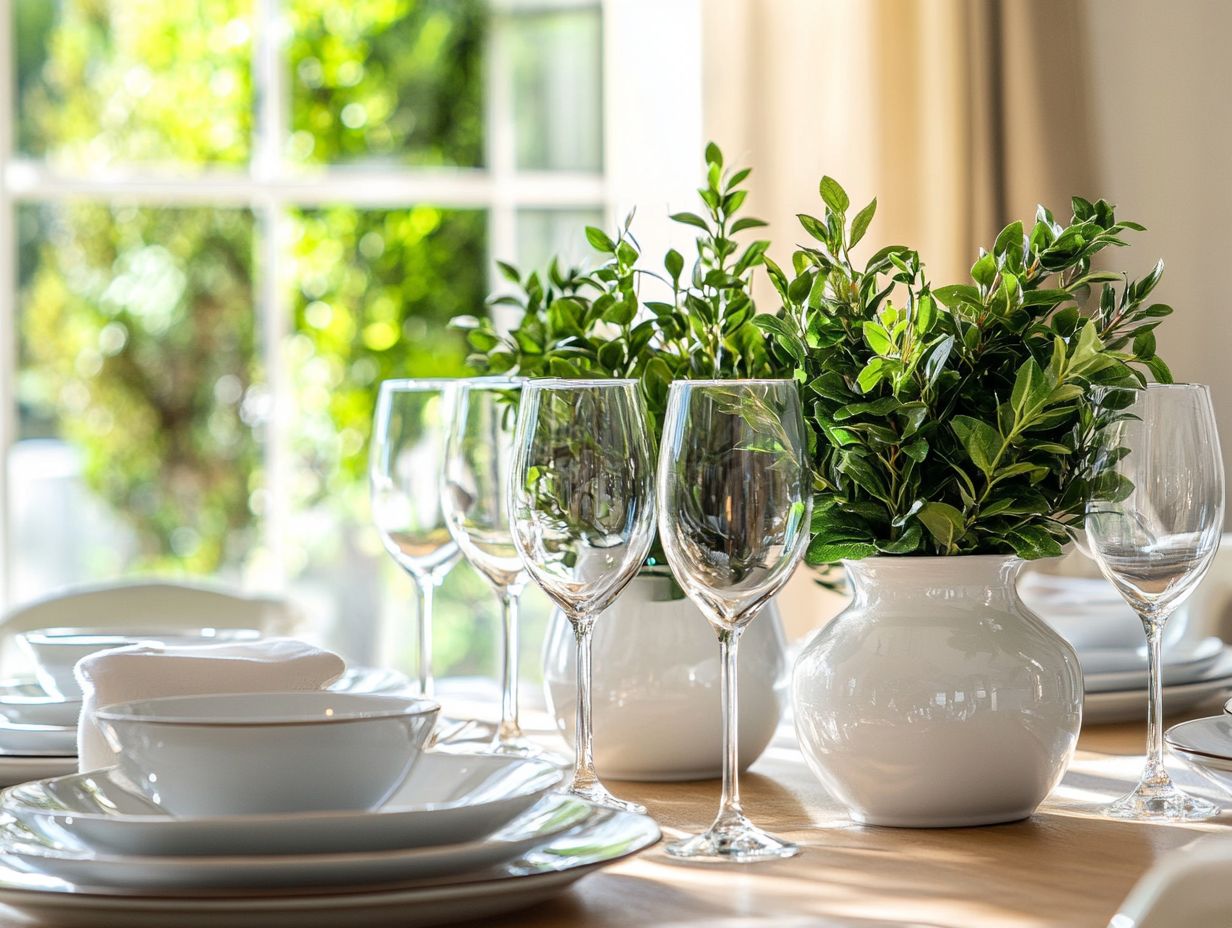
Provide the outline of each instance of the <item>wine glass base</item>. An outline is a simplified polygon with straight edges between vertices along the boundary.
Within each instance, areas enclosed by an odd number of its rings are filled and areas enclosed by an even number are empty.
[[[1139,784],[1135,790],[1103,809],[1106,816],[1125,820],[1171,822],[1204,820],[1220,814],[1221,808],[1213,803],[1185,792],[1169,780],[1159,784]]]
[[[648,812],[645,807],[635,803],[619,799],[611,794],[602,784],[597,781],[585,786],[571,785],[564,792],[568,794],[607,808],[644,815]]]
[[[755,826],[746,818],[740,817],[719,820],[705,833],[667,845],[666,852],[673,857],[698,861],[729,862],[751,862],[760,860],[790,858],[801,852],[798,846],[770,834]]]
[[[498,755],[543,760],[564,768],[572,765],[572,760],[549,750],[523,736],[519,735],[511,737],[498,737],[491,742],[490,752]]]

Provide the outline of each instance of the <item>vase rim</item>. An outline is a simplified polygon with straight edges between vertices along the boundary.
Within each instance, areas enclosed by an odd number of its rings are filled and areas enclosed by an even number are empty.
[[[892,563],[917,564],[941,562],[946,563],[986,561],[999,563],[1014,560],[1018,560],[1025,564],[1052,560],[1056,557],[1034,559],[1028,561],[1013,553],[994,553],[988,554],[926,555],[876,555],[859,559],[845,559],[840,562],[845,566],[853,566],[857,567],[861,564],[874,563],[879,565]]]

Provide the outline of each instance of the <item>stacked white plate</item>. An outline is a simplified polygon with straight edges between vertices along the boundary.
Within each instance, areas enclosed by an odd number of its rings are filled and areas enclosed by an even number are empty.
[[[601,808],[554,792],[562,774],[546,761],[489,754],[425,752],[397,793],[376,811],[177,818],[147,798],[115,768],[36,781],[6,790],[0,799],[0,902],[59,925],[226,925],[236,923],[270,925],[423,925],[486,915],[531,904],[590,871],[655,843],[660,833],[650,818]]]
[[[1144,719],[1147,702],[1147,655],[1141,622],[1110,583],[1102,579],[1055,576],[1028,572],[1018,584],[1024,603],[1074,645],[1084,670],[1084,721],[1097,723]],[[1168,712],[1181,711],[1232,691],[1232,649],[1217,638],[1204,635],[1198,623],[1189,623],[1180,613],[1167,626],[1163,651],[1164,704]]]
[[[80,699],[66,699],[45,689],[35,678],[0,682],[0,787],[36,779],[60,776],[77,770],[77,725],[82,703]],[[412,685],[404,674],[390,669],[359,667],[349,669],[330,688],[337,692],[402,694]],[[437,742],[466,740],[467,723],[440,719],[435,737]]]

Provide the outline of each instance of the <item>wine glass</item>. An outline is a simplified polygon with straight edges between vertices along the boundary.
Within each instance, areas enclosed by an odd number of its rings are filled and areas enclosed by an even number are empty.
[[[1191,594],[1212,563],[1222,531],[1224,504],[1224,472],[1209,389],[1199,384],[1153,384],[1138,390],[1108,388],[1098,398],[1098,414],[1102,422],[1092,472],[1092,492],[1087,506],[1086,529],[1093,555],[1104,575],[1140,617],[1147,639],[1149,686],[1147,759],[1137,788],[1104,810],[1110,816],[1137,820],[1199,820],[1218,814],[1219,807],[1184,792],[1172,782],[1164,766],[1162,744],[1161,645],[1168,616]]]
[[[513,433],[522,380],[495,377],[466,380],[458,388],[446,451],[442,503],[447,528],[466,559],[492,587],[500,603],[502,615],[502,684],[501,717],[494,749],[499,753],[527,756],[543,752],[523,735],[519,721],[518,692],[518,619],[520,598],[528,576],[515,547],[509,520],[507,484],[512,459]]]
[[[739,640],[746,627],[792,575],[808,543],[811,506],[810,473],[806,458],[807,443],[797,385],[790,380],[732,380],[724,381],[675,381],[670,388],[657,476],[659,533],[669,566],[677,580],[716,631],[720,647],[724,753],[721,807],[707,832],[667,846],[668,853],[676,857],[721,861],[743,861],[794,856],[799,848],[756,827],[744,815],[739,797],[737,658]]]
[[[370,492],[373,517],[386,550],[410,576],[416,588],[419,602],[418,680],[421,694],[431,697],[434,687],[431,664],[432,608],[433,592],[459,558],[459,550],[445,523],[440,494],[447,429],[453,407],[456,381],[441,379],[403,380],[383,380],[378,394],[369,464]]]
[[[654,536],[653,458],[647,434],[647,414],[636,380],[533,380],[523,386],[515,438],[515,456],[509,486],[514,543],[531,577],[562,610],[574,629],[577,646],[577,696],[574,775],[568,791],[587,800],[618,809],[645,811],[639,806],[616,799],[600,782],[593,763],[591,719],[591,632],[597,617],[615,601],[646,559]]]

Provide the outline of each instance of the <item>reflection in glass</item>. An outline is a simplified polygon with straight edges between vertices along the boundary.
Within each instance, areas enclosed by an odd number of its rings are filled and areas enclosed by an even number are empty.
[[[1139,820],[1198,820],[1218,814],[1219,807],[1184,792],[1173,783],[1163,763],[1162,726],[1161,655],[1164,627],[1170,615],[1191,594],[1212,564],[1222,530],[1225,497],[1222,458],[1209,390],[1204,385],[1152,384],[1141,390],[1107,389],[1099,402],[1107,423],[1099,435],[1094,490],[1087,509],[1086,530],[1091,551],[1101,570],[1141,619],[1147,639],[1149,688],[1147,762],[1136,789],[1105,810],[1110,816]]]
[[[550,380],[528,382],[523,388],[515,441],[515,456],[509,484],[511,518],[517,550],[532,578],[563,611],[574,628],[577,645],[578,700],[575,733],[575,769],[569,792],[614,808],[641,810],[638,806],[614,798],[600,781],[593,762],[591,722],[591,631],[598,615],[615,601],[645,560],[654,536],[653,458],[647,435],[647,414],[636,380]]]
[[[737,861],[793,856],[799,848],[756,827],[743,815],[738,786],[738,734],[737,649],[742,633],[764,605],[789,580],[807,545],[811,496],[803,418],[796,383],[784,380],[676,381],[671,385],[660,453],[657,486],[660,537],[673,575],[716,630],[721,651],[724,752],[721,809],[707,833],[667,846],[668,853],[678,857]]]
[[[419,597],[418,680],[421,694],[432,695],[434,688],[432,672],[432,603],[434,591],[458,560],[458,548],[446,524],[441,501],[447,431],[455,400],[455,380],[392,380],[381,383],[374,420],[369,471],[372,515],[387,551],[412,579]]]
[[[494,747],[500,753],[527,755],[542,753],[536,745],[524,737],[520,727],[518,705],[519,605],[528,576],[513,542],[508,506],[508,481],[512,459],[514,427],[521,381],[502,378],[474,378],[460,383],[446,450],[442,503],[448,529],[468,563],[491,585],[500,603],[502,615],[502,682],[501,719]]]

